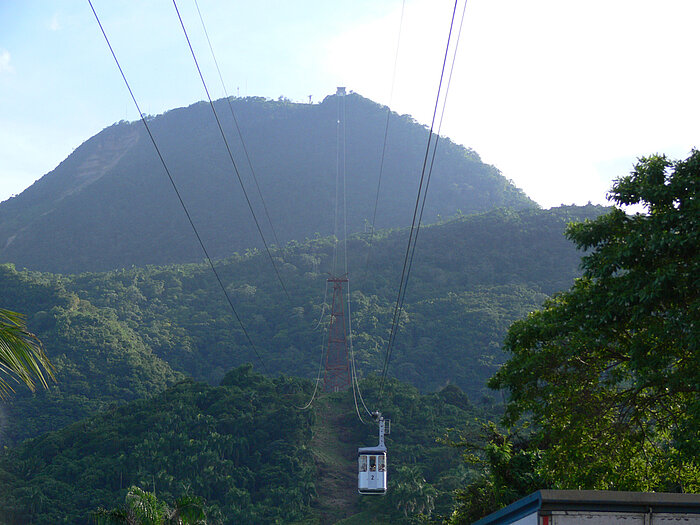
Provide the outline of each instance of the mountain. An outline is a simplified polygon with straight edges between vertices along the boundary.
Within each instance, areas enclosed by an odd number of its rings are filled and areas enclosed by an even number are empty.
[[[224,99],[214,102],[233,156],[260,225],[269,244],[276,243],[246,160],[247,149],[279,243],[335,233],[336,211],[334,207],[339,159],[345,159],[347,222],[348,232],[363,232],[373,217],[380,165],[382,173],[376,220],[376,228],[404,227],[410,224],[429,130],[408,116],[391,113],[385,159],[380,164],[388,109],[354,93],[345,97],[329,96],[321,104],[302,104],[258,98]],[[203,260],[203,253],[141,121],[117,123],[86,141],[58,166],[18,196],[0,203],[0,260],[36,270],[67,273]],[[149,126],[183,200],[211,256],[218,259],[251,248],[263,246],[209,105],[202,102],[149,118]],[[474,152],[441,137],[439,144],[423,219],[428,224],[441,217],[487,211],[498,207],[525,208],[537,205]],[[241,145],[229,107],[230,101],[245,141],[246,151]],[[344,133],[338,134],[338,113],[344,103]],[[342,216],[342,203],[337,216]]]
[[[22,388],[0,408],[0,444],[10,444],[53,430],[109,407],[161,391],[185,375],[217,385],[228,369],[252,361],[258,370],[315,379],[322,349],[326,345],[330,293],[325,293],[335,245],[330,237],[290,243],[274,253],[290,296],[284,295],[266,254],[253,250],[217,262],[217,271],[256,349],[252,349],[209,266],[201,263],[151,267],[76,275],[59,275],[15,269],[12,265],[0,265],[0,288],[3,292],[3,305],[27,314],[28,328],[38,335],[55,365],[58,383],[49,390],[33,394]],[[509,324],[539,307],[547,296],[569,287],[579,272],[580,255],[562,234],[567,223],[595,217],[606,210],[598,206],[549,209],[497,210],[426,227],[421,233],[388,373],[427,392],[453,383],[474,400],[490,395],[484,384],[503,361],[501,343]],[[367,234],[355,235],[347,242],[353,350],[361,378],[382,371],[408,230],[378,231],[371,242]]]

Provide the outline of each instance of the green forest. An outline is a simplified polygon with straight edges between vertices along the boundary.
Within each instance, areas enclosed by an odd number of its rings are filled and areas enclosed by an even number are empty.
[[[466,449],[470,460],[483,466],[478,479],[456,492],[457,503],[451,523],[469,523],[539,488],[700,493],[700,329],[700,200],[700,152],[696,150],[686,159],[674,161],[660,154],[640,159],[633,172],[616,180],[609,197],[618,207],[593,221],[569,225],[565,234],[579,249],[587,251],[582,260],[583,275],[566,291],[556,294],[539,309],[511,325],[503,344],[508,358],[489,382],[489,387],[508,392],[502,430],[487,424],[481,434],[488,443],[484,446],[465,434],[457,443]],[[644,213],[626,214],[620,207],[632,205],[643,206]]]
[[[210,268],[205,263],[68,275],[20,271],[11,265],[0,266],[0,284],[5,302],[26,315],[29,329],[42,340],[56,368],[57,382],[49,391],[20,391],[4,406],[5,422],[0,442],[13,443],[65,425],[115,404],[161,391],[187,376],[216,386],[230,368],[253,361],[257,370],[273,374],[282,373],[311,379],[316,377],[320,353],[325,344],[331,294],[324,292],[334,246],[332,237],[291,243],[276,255],[291,301],[284,295],[267,255],[255,250],[217,262],[218,272],[264,363],[264,369],[233,315]],[[514,212],[505,210],[458,218],[423,230],[392,361],[392,375],[427,392],[455,383],[473,399],[492,396],[485,383],[505,358],[500,346],[509,324],[540,306],[548,295],[567,286],[579,273],[579,255],[562,234],[567,223],[597,216],[606,209],[592,206]],[[406,230],[379,232],[370,247],[366,236],[355,235],[348,243],[353,345],[360,377],[382,370]],[[358,268],[356,280],[351,268]]]
[[[9,523],[88,523],[97,506],[117,507],[132,484],[155,492],[161,499],[172,500],[186,491],[204,499],[207,516],[215,523],[313,523],[319,512],[332,515],[339,509],[319,507],[319,503],[329,505],[319,495],[333,479],[317,471],[317,466],[353,472],[356,463],[332,457],[340,452],[356,449],[358,443],[376,443],[376,425],[362,424],[354,413],[351,391],[333,394],[326,399],[332,418],[334,436],[318,443],[314,441],[332,421],[320,418],[318,411],[297,409],[309,399],[314,383],[281,375],[271,379],[254,372],[250,365],[231,370],[216,387],[183,379],[160,394],[113,408],[64,428],[27,441],[4,454],[0,460],[0,476],[6,489],[0,495],[0,518]],[[437,442],[447,431],[483,414],[455,386],[422,396],[415,388],[396,382],[389,383],[383,410],[392,415],[392,433],[387,442],[392,451],[391,466],[397,492],[370,504],[386,523],[408,520],[402,509],[417,505],[427,512],[450,512],[451,494],[468,473],[456,448]],[[360,511],[353,477],[343,486],[333,485],[348,501],[350,511]],[[363,389],[370,397],[379,385],[374,377],[362,382]],[[401,493],[401,485],[420,485],[422,494],[409,490]]]
[[[383,497],[360,499],[356,492],[355,449],[376,444],[377,429],[349,391],[319,395],[309,407],[324,343],[330,297],[326,284],[337,240],[319,235],[288,243],[272,252],[289,295],[285,294],[265,252],[252,248],[215,261],[217,272],[256,348],[252,348],[206,263],[141,266],[96,273],[57,274],[21,269],[10,263],[0,266],[3,306],[26,315],[27,329],[40,339],[55,368],[55,382],[35,392],[20,387],[1,405],[0,524],[87,523],[126,513],[136,493],[164,508],[194,501],[209,523],[469,523],[535,490],[544,488],[700,492],[700,355],[698,331],[700,277],[700,152],[694,151],[686,160],[674,161],[659,155],[641,159],[632,173],[617,180],[609,193],[615,207],[563,207],[550,209],[502,209],[444,219],[423,229],[390,366],[390,379],[380,397],[380,378],[407,229],[355,233],[347,242],[353,346],[364,401],[390,418],[388,493]],[[640,205],[645,212],[627,215],[620,207]]]

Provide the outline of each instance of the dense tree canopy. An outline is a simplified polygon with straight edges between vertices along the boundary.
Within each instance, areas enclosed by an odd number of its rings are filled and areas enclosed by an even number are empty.
[[[310,388],[299,381],[288,378],[268,379],[252,373],[250,366],[229,372],[219,388],[185,380],[156,396],[106,411],[56,432],[51,432],[0,454],[0,523],[16,524],[39,523],[88,523],[90,514],[99,507],[112,508],[122,503],[130,485],[156,490],[160,501],[176,501],[187,487],[208,502],[207,515],[225,523],[273,523],[285,514],[293,521],[309,513],[307,492],[313,490],[314,466],[307,444],[314,414],[293,409]]]
[[[661,155],[641,159],[633,173],[616,181],[609,196],[619,205],[643,205],[646,212],[628,215],[618,208],[597,219],[570,226],[566,235],[581,249],[589,250],[583,259],[584,276],[568,291],[549,300],[542,309],[511,325],[504,345],[511,357],[491,381],[491,387],[509,390],[508,423],[523,418],[534,423],[536,445],[542,448],[541,472],[558,488],[700,491],[700,438],[700,358],[698,325],[700,316],[700,152],[694,151],[686,160],[673,162]]]
[[[290,404],[302,404],[310,393],[310,383],[264,378],[245,370],[225,371],[253,357],[208,266],[192,264],[66,276],[16,270],[12,265],[0,265],[0,287],[28,315],[29,325],[46,341],[55,360],[60,387],[34,396],[16,396],[6,407],[5,437],[13,441],[39,436],[0,455],[0,480],[7,489],[0,496],[0,517],[11,523],[26,523],[37,515],[47,523],[66,518],[80,524],[99,504],[109,509],[122,503],[128,486],[158,487],[158,498],[172,502],[186,483],[206,501],[209,520],[248,522],[308,518],[321,498],[313,481],[317,470],[307,442],[321,424],[295,413]],[[373,501],[370,514],[390,523],[411,523],[417,513],[434,516],[447,514],[453,506],[452,492],[472,478],[456,449],[435,443],[450,428],[462,427],[478,417],[496,417],[482,386],[503,360],[499,345],[510,323],[540,305],[547,294],[566,287],[577,274],[578,256],[562,235],[566,222],[600,215],[602,208],[590,206],[548,210],[496,211],[454,220],[426,228],[407,298],[391,372],[426,391],[442,387],[436,394],[421,395],[416,388],[391,382],[380,407],[392,418],[390,489],[394,496]],[[290,244],[277,252],[293,303],[285,301],[264,255],[253,250],[216,263],[222,279],[271,371],[315,376],[322,331],[324,270],[332,255],[333,240],[318,238]],[[370,252],[367,236],[357,235],[348,241],[354,286],[351,294],[354,348],[368,403],[377,402],[378,379],[370,373],[380,368],[406,231],[379,231]],[[377,429],[359,425],[352,406],[347,406],[338,430],[352,449],[375,441]],[[222,385],[216,388],[187,381],[168,388],[184,374]],[[260,435],[250,435],[250,420],[264,426]],[[96,413],[61,431],[45,433]],[[314,457],[328,457],[328,450],[314,450]]]
[[[0,285],[4,300],[27,315],[27,327],[43,341],[56,369],[57,386],[34,395],[21,389],[3,408],[5,418],[0,446],[60,428],[112,405],[162,391],[185,374],[216,385],[229,368],[256,359],[207,264],[188,264],[68,276],[17,270],[13,265],[0,265]],[[389,373],[428,392],[450,383],[458,385],[474,400],[490,394],[484,384],[504,359],[500,345],[510,324],[541,305],[547,294],[567,288],[578,274],[579,256],[563,234],[567,222],[599,216],[603,207],[590,206],[521,211],[499,210],[480,215],[461,217],[423,230]],[[250,251],[217,263],[218,272],[270,372],[315,377],[329,309],[323,305],[327,273],[333,253],[333,239],[321,238],[291,243],[279,251],[282,273],[292,300],[285,298],[265,253]],[[360,376],[382,369],[407,230],[378,231],[370,248],[367,236],[358,235],[348,240],[353,338]]]
[[[311,523],[322,505],[331,505],[342,491],[358,501],[355,482],[357,446],[376,444],[377,426],[360,422],[354,411],[352,391],[327,394],[323,400],[333,421],[318,416],[319,398],[310,411],[297,408],[310,399],[313,383],[283,376],[271,379],[253,372],[250,364],[228,372],[218,388],[186,380],[151,398],[137,400],[86,419],[55,432],[50,432],[0,453],[0,524],[59,523],[86,524],[98,508],[102,521],[136,518],[129,503],[142,503],[153,510],[155,524],[178,511],[182,515],[184,503],[195,501],[189,495],[199,496],[209,524]],[[390,449],[390,490],[397,489],[392,498],[375,498],[371,504],[380,523],[410,523],[413,513],[446,514],[452,506],[452,491],[466,481],[467,472],[455,449],[437,441],[448,429],[484,416],[457,387],[451,385],[435,393],[423,395],[411,386],[390,379],[385,388],[381,409],[392,419],[392,430],[386,441]],[[343,473],[348,466],[350,478],[331,495],[332,501],[320,502],[325,483]],[[360,382],[369,404],[375,403],[380,381],[377,375]],[[326,428],[330,425],[340,441],[314,440],[312,436],[329,432]],[[357,502],[354,509],[364,511],[368,502]]]
[[[467,427],[461,432],[458,440],[451,444],[464,451],[464,461],[475,470],[471,483],[464,487],[460,487],[455,493],[455,507],[446,521],[449,525],[463,525],[470,524],[528,494],[549,487],[549,483],[537,469],[541,456],[541,451],[532,447],[529,441],[516,433],[509,435],[502,433],[492,421],[483,424],[478,434],[474,434],[474,427]]]

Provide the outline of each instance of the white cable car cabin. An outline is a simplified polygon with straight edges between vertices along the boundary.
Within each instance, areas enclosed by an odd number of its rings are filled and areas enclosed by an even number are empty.
[[[386,448],[374,447],[358,448],[358,460],[359,464],[358,479],[358,490],[360,494],[385,494],[387,486],[386,465]]]
[[[383,495],[387,489],[387,450],[384,443],[385,425],[385,419],[378,414],[379,422],[379,445],[376,447],[364,447],[358,449],[358,493],[366,495]]]

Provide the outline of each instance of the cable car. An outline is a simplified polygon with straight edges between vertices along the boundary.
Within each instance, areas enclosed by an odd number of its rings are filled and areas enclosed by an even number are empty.
[[[390,433],[390,421],[383,418],[378,412],[372,415],[379,420],[379,444],[375,447],[364,447],[358,449],[358,493],[365,495],[384,495],[387,489],[387,450],[384,441],[384,435]]]

